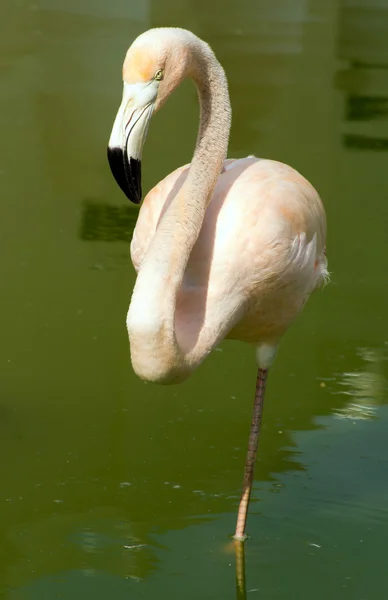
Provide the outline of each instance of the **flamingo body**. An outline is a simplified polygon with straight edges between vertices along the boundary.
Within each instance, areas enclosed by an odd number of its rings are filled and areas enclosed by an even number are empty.
[[[227,314],[230,324],[230,330],[225,337],[261,345],[270,345],[276,347],[281,337],[301,310],[311,293],[324,282],[327,276],[327,262],[325,254],[326,219],[320,198],[310,183],[293,168],[276,161],[248,157],[244,159],[227,159],[218,180],[197,240],[191,252],[177,300],[175,323],[178,342],[187,353],[193,348],[201,333],[214,330]],[[142,204],[131,244],[131,256],[135,269],[139,271],[161,218],[186,179],[190,165],[184,165],[171,173],[150,191]]]
[[[141,207],[131,246],[131,258],[138,274],[127,317],[133,369],[142,379],[159,383],[177,383],[187,378],[223,339],[229,338],[255,344],[258,369],[254,407],[242,492],[238,513],[235,540],[244,540],[247,514],[252,485],[267,375],[273,362],[280,339],[312,293],[327,277],[327,264],[325,251],[326,221],[324,209],[318,194],[308,181],[292,168],[279,162],[251,157],[226,160],[231,122],[231,109],[226,75],[210,47],[191,32],[177,28],[159,28],[145,32],[137,38],[129,49],[123,65],[123,98],[114,123],[108,147],[108,158],[116,181],[129,199],[138,204],[141,199],[141,152],[153,111],[158,110],[186,76],[192,78],[197,87],[200,105],[200,125],[192,162],[174,171],[149,192]]]

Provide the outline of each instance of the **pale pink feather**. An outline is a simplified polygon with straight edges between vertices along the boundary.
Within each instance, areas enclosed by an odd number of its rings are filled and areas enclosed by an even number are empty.
[[[326,221],[323,206],[317,193],[308,181],[292,168],[280,162],[249,157],[244,159],[226,160],[207,211],[199,237],[191,253],[177,301],[175,319],[177,340],[185,352],[190,351],[198,341],[201,331],[219,328],[227,318],[230,322],[230,332],[227,337],[249,342],[276,346],[280,338],[303,307],[310,294],[327,279],[327,263],[325,253]],[[135,270],[139,270],[162,215],[184,182],[190,165],[185,165],[172,172],[148,193],[141,208],[131,245],[131,255]]]

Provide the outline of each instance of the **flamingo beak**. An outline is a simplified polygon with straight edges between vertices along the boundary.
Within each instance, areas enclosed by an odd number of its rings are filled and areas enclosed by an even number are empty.
[[[108,146],[108,159],[113,176],[121,189],[131,202],[136,204],[140,203],[142,195],[141,182],[141,155],[149,124],[154,108],[158,87],[158,82],[153,80],[148,83],[128,84],[124,82],[123,98],[114,123]]]

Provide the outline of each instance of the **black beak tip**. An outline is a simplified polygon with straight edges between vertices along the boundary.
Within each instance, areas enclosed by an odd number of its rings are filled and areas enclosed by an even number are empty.
[[[113,175],[117,183],[128,199],[135,204],[140,204],[142,196],[141,181],[141,161],[131,157],[128,159],[127,154],[121,148],[115,147],[114,148],[108,147],[107,151],[108,161]]]

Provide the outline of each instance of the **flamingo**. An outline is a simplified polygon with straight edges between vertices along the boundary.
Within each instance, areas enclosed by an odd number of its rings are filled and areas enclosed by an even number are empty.
[[[141,200],[141,153],[151,117],[186,77],[191,77],[197,88],[200,106],[200,124],[192,162],[170,173],[148,193],[141,206],[130,247],[131,257],[137,276],[126,320],[133,369],[142,380],[163,384],[174,384],[187,379],[221,341],[227,338],[246,342],[255,345],[258,370],[251,427],[241,496],[234,539],[244,542],[247,516],[252,487],[264,396],[268,372],[274,361],[280,340],[309,297],[328,277],[325,243],[326,233],[326,216],[320,197],[311,184],[293,168],[280,162],[250,156],[240,159],[226,159],[231,122],[231,108],[226,75],[210,46],[187,29],[165,27],[151,29],[138,36],[128,50],[123,65],[123,96],[108,143],[108,159],[113,175],[124,194],[137,205]]]

